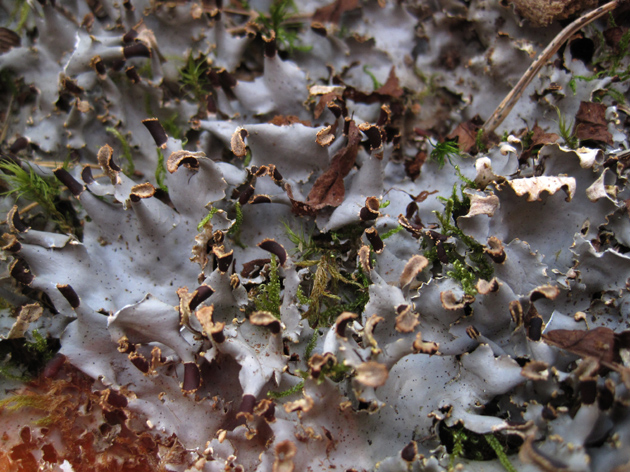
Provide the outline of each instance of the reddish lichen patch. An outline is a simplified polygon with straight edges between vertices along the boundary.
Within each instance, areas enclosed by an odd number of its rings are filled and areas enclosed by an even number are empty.
[[[84,191],[84,186],[79,182],[66,170],[60,167],[54,170],[54,174],[57,179],[64,185],[68,188],[73,195],[77,197]]]
[[[80,306],[80,300],[78,295],[75,291],[70,285],[66,284],[57,284],[56,287],[59,291],[69,303],[74,310]]]

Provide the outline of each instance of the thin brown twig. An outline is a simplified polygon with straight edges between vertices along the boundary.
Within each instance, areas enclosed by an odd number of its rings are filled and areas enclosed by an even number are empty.
[[[483,126],[484,133],[489,133],[494,131],[504,120],[509,114],[527,87],[540,70],[570,37],[582,28],[598,18],[615,9],[622,3],[629,0],[614,0],[578,18],[562,30],[549,44],[527,70],[518,82],[503,100]]]

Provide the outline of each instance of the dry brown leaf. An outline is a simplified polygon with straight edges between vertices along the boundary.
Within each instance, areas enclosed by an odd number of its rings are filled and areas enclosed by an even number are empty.
[[[575,133],[578,139],[583,140],[591,140],[605,143],[611,145],[613,144],[612,136],[608,129],[608,125],[605,116],[606,106],[600,103],[582,102],[576,116],[576,120]]]
[[[342,149],[336,153],[331,162],[329,169],[317,179],[307,198],[307,204],[314,210],[318,210],[327,206],[339,206],[343,201],[345,194],[345,188],[343,180],[348,174],[354,165],[356,158],[361,137],[361,133],[353,121],[349,121],[349,125],[347,145]]]
[[[621,360],[619,354],[620,343],[622,335],[617,334],[609,328],[603,327],[599,327],[588,331],[578,330],[553,330],[543,335],[543,340],[548,343],[582,357],[593,357],[603,362],[610,363],[619,363]]]
[[[332,3],[316,10],[312,17],[313,22],[320,22],[318,23],[328,22],[338,24],[341,18],[341,15],[345,12],[359,8],[359,0],[337,0]]]

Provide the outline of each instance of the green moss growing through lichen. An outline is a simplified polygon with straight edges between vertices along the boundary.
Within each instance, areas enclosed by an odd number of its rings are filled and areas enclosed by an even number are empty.
[[[573,122],[568,122],[564,115],[560,111],[558,107],[556,107],[556,111],[558,116],[558,121],[556,122],[558,126],[560,134],[564,141],[565,145],[572,149],[576,149],[579,143],[577,136],[572,132]]]
[[[205,103],[207,95],[211,92],[212,87],[208,73],[210,67],[206,55],[200,54],[196,59],[191,51],[188,57],[186,65],[180,71],[180,79],[181,89],[194,97],[199,102]]]
[[[122,134],[116,129],[111,127],[107,127],[106,130],[107,132],[113,134],[117,138],[121,145],[123,151],[123,155],[128,163],[123,167],[124,174],[130,177],[134,174],[135,170],[135,166],[131,152],[131,150],[126,137]]]
[[[363,68],[363,72],[369,76],[372,81],[374,91],[382,87],[382,83],[378,80],[374,74],[369,70],[370,66],[368,65],[364,65]]]
[[[269,266],[268,281],[269,282],[259,285],[255,292],[254,303],[256,310],[261,311],[267,311],[273,314],[277,319],[281,319],[280,311],[280,307],[282,303],[281,294],[281,285],[279,273],[278,261],[276,256],[272,254]]]
[[[198,233],[199,232],[201,232],[206,223],[208,223],[212,218],[218,211],[218,209],[213,207],[212,207],[209,212],[200,222],[197,226]]]
[[[68,223],[63,215],[56,206],[56,202],[61,192],[60,186],[57,180],[52,177],[43,177],[35,173],[30,164],[25,163],[26,169],[22,168],[19,164],[7,160],[0,163],[0,177],[10,189],[0,195],[7,196],[14,195],[16,199],[23,198],[32,202],[36,202],[60,227],[64,231],[70,232],[72,228]]]
[[[275,392],[271,391],[267,392],[267,396],[271,398],[276,399],[286,397],[295,393],[298,393],[302,391],[304,385],[303,381],[281,392]]]
[[[460,423],[450,427],[441,422],[439,429],[440,438],[450,455],[448,470],[453,471],[457,470],[455,461],[459,458],[475,461],[486,461],[498,458],[500,462],[507,472],[516,472],[507,455],[514,452],[519,449],[510,450],[508,446],[503,444],[492,434],[481,435],[468,430]]]
[[[457,189],[459,185],[455,184],[450,198],[438,197],[444,205],[443,213],[435,212],[441,226],[441,234],[447,237],[452,237],[462,241],[467,248],[465,254],[460,254],[454,245],[446,242],[441,243],[447,259],[454,267],[445,274],[458,281],[466,294],[473,296],[477,294],[475,284],[478,279],[491,280],[493,273],[493,266],[484,252],[484,247],[473,238],[465,234],[456,224],[457,218],[468,213],[470,206],[470,200],[462,190],[467,187],[461,184],[459,196]],[[439,262],[437,247],[433,246],[430,250],[425,252],[425,256],[431,261],[435,263]]]
[[[240,238],[240,234],[243,221],[243,216],[242,207],[240,203],[236,202],[234,206],[235,218],[234,222],[229,229],[227,233],[232,239],[235,244],[244,249],[247,247],[241,242]]]
[[[298,12],[293,0],[275,0],[270,7],[268,16],[259,12],[256,22],[260,25],[265,33],[269,36],[273,31],[279,48],[286,51],[291,54],[297,51],[302,52],[307,52],[311,50],[313,46],[299,44],[298,32],[302,25],[302,21],[296,18],[292,18],[292,12]]]
[[[157,148],[157,154],[158,158],[156,167],[155,176],[156,182],[159,188],[165,192],[169,192],[165,182],[166,174],[165,162],[163,153],[162,153],[160,148]]]
[[[433,149],[430,154],[430,159],[434,161],[438,164],[438,168],[442,169],[447,161],[452,165],[453,165],[451,160],[452,156],[456,156],[460,154],[460,151],[457,142],[453,141],[446,141],[440,142],[433,143]]]

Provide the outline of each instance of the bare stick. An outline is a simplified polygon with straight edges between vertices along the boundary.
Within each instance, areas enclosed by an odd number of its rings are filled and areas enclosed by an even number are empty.
[[[532,64],[514,87],[504,99],[483,126],[484,133],[489,133],[494,131],[503,121],[509,114],[516,103],[520,98],[526,88],[541,69],[569,38],[582,28],[598,18],[613,10],[623,2],[628,0],[614,0],[580,17],[563,29],[540,54],[538,58]]]

